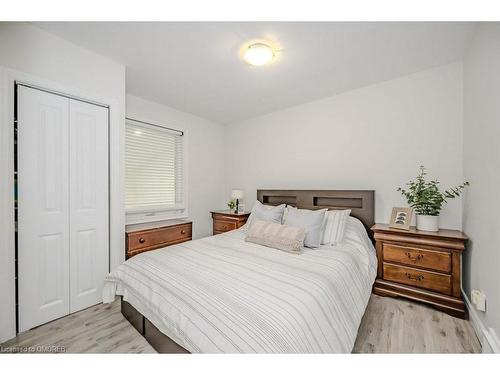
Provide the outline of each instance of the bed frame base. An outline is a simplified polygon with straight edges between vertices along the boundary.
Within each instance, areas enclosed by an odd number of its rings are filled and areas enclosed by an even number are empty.
[[[189,353],[187,350],[176,343],[157,329],[150,321],[141,314],[130,304],[121,298],[121,313],[131,324],[148,342],[157,352],[162,353],[177,353],[175,354]]]

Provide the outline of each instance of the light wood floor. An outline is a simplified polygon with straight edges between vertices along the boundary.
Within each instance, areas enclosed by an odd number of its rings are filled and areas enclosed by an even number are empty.
[[[130,324],[121,314],[118,298],[114,303],[105,305],[100,304],[40,326],[23,333],[1,345],[5,347],[57,346],[65,348],[65,353],[155,353],[155,351],[147,342]]]
[[[465,320],[453,317],[423,304],[411,302],[407,300],[372,295],[358,332],[358,336],[353,351],[355,353],[481,353],[481,347],[470,322]]]
[[[481,348],[472,328],[470,322],[455,318],[423,305],[404,300],[372,295],[360,328],[353,352],[358,353],[471,353],[480,352]],[[121,314],[119,300],[110,305],[98,305],[30,330],[1,345],[3,350],[8,347],[61,346],[69,353],[155,353],[154,349],[145,340],[128,322]]]

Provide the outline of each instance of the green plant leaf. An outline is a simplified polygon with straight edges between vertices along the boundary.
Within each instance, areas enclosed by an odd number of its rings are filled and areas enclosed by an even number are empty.
[[[434,180],[427,181],[426,178],[427,173],[424,166],[420,166],[420,171],[414,181],[410,181],[406,184],[407,189],[399,187],[397,189],[406,199],[408,203],[415,211],[419,215],[428,215],[437,216],[439,215],[444,204],[447,203],[447,199],[452,199],[460,196],[462,193],[465,187],[469,185],[467,181],[460,185],[448,189],[443,192],[440,191],[438,186],[440,181]]]

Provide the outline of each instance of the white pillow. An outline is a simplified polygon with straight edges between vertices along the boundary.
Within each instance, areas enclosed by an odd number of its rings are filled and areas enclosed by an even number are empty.
[[[321,236],[324,218],[327,209],[315,210],[299,209],[289,206],[287,209],[287,213],[284,220],[284,224],[291,226],[304,228],[306,232],[304,243],[305,247],[315,248],[321,246]]]
[[[251,213],[245,225],[245,229],[247,229],[251,226],[253,221],[257,219],[269,222],[273,222],[275,223],[282,224],[283,215],[285,208],[285,204],[280,205],[276,206],[263,205],[260,201],[256,201],[251,211]]]
[[[322,239],[321,244],[332,245],[336,245],[342,243],[344,236],[347,221],[349,217],[351,210],[347,209],[348,210],[331,210],[326,213],[325,218],[325,222],[323,235]]]

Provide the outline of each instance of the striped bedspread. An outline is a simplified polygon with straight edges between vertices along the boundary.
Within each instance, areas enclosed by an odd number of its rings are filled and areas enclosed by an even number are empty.
[[[359,325],[367,304],[376,272],[375,251],[359,221],[350,217],[344,244],[305,251],[300,255],[292,254],[244,241],[244,230],[238,230],[140,254],[123,263],[108,276],[103,291],[103,302],[112,302],[116,295],[121,295],[161,331],[187,350],[193,353],[350,353],[353,347]]]

